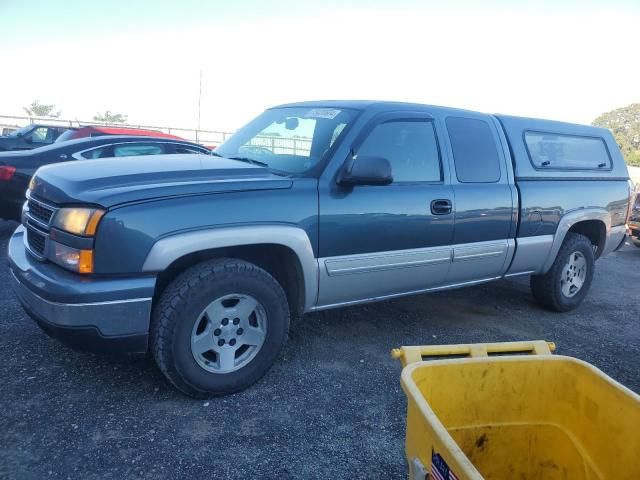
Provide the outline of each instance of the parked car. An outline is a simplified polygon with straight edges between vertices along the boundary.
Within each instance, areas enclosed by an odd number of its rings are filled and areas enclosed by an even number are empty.
[[[9,241],[9,256],[13,284],[23,307],[48,334],[70,345],[96,351],[152,352],[161,371],[176,388],[195,397],[239,391],[262,377],[275,360],[286,339],[291,315],[470,285],[507,277],[530,274],[533,297],[546,308],[563,312],[576,308],[588,294],[597,260],[624,244],[631,189],[627,168],[611,132],[594,127],[412,104],[356,101],[295,103],[266,110],[216,149],[212,157],[159,157],[45,166],[38,170],[31,184],[23,222]]]
[[[39,124],[31,124],[13,131],[6,136],[0,137],[0,151],[15,150],[29,150],[53,143],[58,138],[66,131],[69,130],[69,127],[45,125]]]
[[[113,135],[123,135],[146,136],[161,138],[167,138],[179,140],[184,140],[183,138],[156,130],[141,129],[125,127],[99,126],[85,126],[78,128],[69,130],[56,139],[59,142],[88,137],[95,137]]]
[[[25,201],[25,196],[31,177],[38,168],[45,165],[76,160],[145,155],[185,154],[194,153],[210,155],[210,151],[201,145],[185,141],[139,136],[104,136],[106,137],[86,138],[58,143],[27,151],[4,152],[0,153],[0,218],[20,220],[22,207]]]
[[[636,247],[640,248],[640,188],[637,194],[632,212],[630,216],[628,224],[629,228],[630,238],[632,242]]]

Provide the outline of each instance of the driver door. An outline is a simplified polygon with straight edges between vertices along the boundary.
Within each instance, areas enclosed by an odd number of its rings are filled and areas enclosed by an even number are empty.
[[[356,139],[352,147],[356,162],[366,156],[385,157],[391,164],[393,182],[389,185],[360,185],[349,187],[338,186],[334,180],[320,189],[319,252],[320,281],[318,306],[354,303],[429,289],[444,284],[449,270],[454,222],[453,194],[447,171],[443,168],[438,139],[439,128],[427,113],[402,113],[384,114],[374,118]]]

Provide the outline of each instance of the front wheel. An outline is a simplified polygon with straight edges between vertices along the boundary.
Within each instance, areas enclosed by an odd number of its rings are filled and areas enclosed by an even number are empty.
[[[545,274],[531,276],[531,287],[533,295],[537,302],[546,308],[560,312],[570,311],[580,305],[587,294],[593,278],[595,263],[593,246],[588,238],[580,234],[569,232],[565,239],[550,270]]]
[[[231,259],[219,259],[201,263],[185,271],[166,288],[154,310],[151,329],[151,350],[160,369],[176,388],[192,397],[204,397],[229,393],[244,389],[262,377],[274,362],[287,337],[289,324],[289,309],[285,293],[279,284],[268,272],[246,261]]]

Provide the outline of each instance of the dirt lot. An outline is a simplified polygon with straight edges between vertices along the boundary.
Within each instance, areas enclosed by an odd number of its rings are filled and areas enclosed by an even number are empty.
[[[533,302],[526,279],[511,280],[470,288],[309,315],[292,324],[290,340],[276,366],[257,384],[243,393],[207,401],[193,401],[170,388],[151,360],[142,358],[111,359],[74,352],[48,338],[23,312],[10,289],[5,255],[8,237],[17,224],[0,221],[0,377],[3,383],[0,398],[0,478],[247,478],[405,478],[404,449],[405,397],[399,386],[400,365],[389,358],[389,349],[398,345],[545,339],[557,341],[559,353],[574,356],[592,363],[632,389],[640,393],[640,325],[640,249],[629,246],[599,262],[592,290],[583,307],[567,315],[542,311]]]

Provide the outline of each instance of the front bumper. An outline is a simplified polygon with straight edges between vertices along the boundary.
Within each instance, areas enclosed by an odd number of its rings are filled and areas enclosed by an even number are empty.
[[[20,302],[25,310],[38,324],[49,335],[76,349],[101,352],[126,353],[141,353],[147,351],[149,326],[155,281],[155,276],[141,276],[122,278],[110,278],[84,277],[66,271],[50,263],[40,262],[27,253],[24,243],[24,228],[20,226],[9,241],[9,260],[13,287]]]

